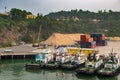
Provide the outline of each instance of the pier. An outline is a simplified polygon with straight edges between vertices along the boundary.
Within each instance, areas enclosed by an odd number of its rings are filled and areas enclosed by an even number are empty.
[[[39,52],[36,52],[36,50],[40,52],[41,50],[35,47],[31,47],[33,46],[29,44],[30,45],[26,44],[28,45],[12,46],[14,47],[1,48],[0,51],[0,60],[11,59],[35,59],[35,55]]]
[[[29,59],[33,58],[34,59],[36,54],[41,52],[42,50],[43,49],[39,49],[36,47],[32,47],[32,45],[30,44],[26,44],[28,45],[24,45],[9,47],[7,47],[7,49],[12,49],[13,51],[14,52],[5,53],[4,50],[5,48],[0,48],[0,60],[7,59],[17,59],[17,58],[21,59],[25,59],[29,58]],[[112,41],[108,41],[108,45],[106,46],[101,46],[96,48],[98,49],[100,54],[107,56],[108,54],[109,53],[110,53],[113,48],[113,52],[118,53],[120,57],[120,41],[115,41],[117,42]]]
[[[20,52],[18,53],[0,53],[0,60],[7,59],[29,59],[27,58],[32,59],[30,58],[35,59],[35,55],[38,53],[27,52],[29,53]]]

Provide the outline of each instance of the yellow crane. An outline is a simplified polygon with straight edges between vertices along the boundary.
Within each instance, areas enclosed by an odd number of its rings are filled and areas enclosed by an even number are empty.
[[[38,33],[37,39],[35,39],[35,42],[31,45],[34,47],[39,47],[39,43],[41,34],[40,35],[41,31],[42,25],[40,25]]]

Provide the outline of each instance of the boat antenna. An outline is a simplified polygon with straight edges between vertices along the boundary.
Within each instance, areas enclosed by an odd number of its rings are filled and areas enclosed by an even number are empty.
[[[6,11],[7,7],[5,5],[5,13],[8,12]]]
[[[111,52],[112,54],[113,52],[113,47]]]

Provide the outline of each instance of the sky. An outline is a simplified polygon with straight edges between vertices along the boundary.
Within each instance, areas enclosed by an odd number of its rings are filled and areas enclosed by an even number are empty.
[[[45,15],[51,12],[55,12],[63,10],[68,11],[70,11],[72,9],[76,9],[80,10],[79,9],[92,11],[93,12],[98,12],[98,10],[103,10],[104,12],[104,10],[108,11],[109,10],[116,11],[120,11],[120,0],[0,0],[0,13],[4,13],[5,11],[5,6],[7,7],[6,10],[7,11],[9,12],[11,8],[16,8],[29,11],[30,12],[31,12],[36,15],[38,13]]]

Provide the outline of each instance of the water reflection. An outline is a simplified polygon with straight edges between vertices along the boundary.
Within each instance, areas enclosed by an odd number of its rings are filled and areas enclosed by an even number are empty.
[[[57,70],[56,73],[57,80],[62,80],[60,79],[65,80],[75,80],[75,78],[74,71],[69,71],[61,70]]]
[[[4,62],[0,62],[0,80],[119,80],[120,76],[119,75],[115,77],[106,77],[108,78],[104,77],[91,76],[83,75],[79,75],[79,76],[75,74],[74,70],[72,71],[60,70],[62,69],[54,70],[45,69],[37,70],[26,70],[24,65],[25,65],[26,62],[22,61],[21,62],[19,61],[2,61]]]
[[[37,72],[39,71],[35,71],[34,69],[34,74],[38,74],[42,76],[41,79],[48,80],[76,80],[75,77],[76,77],[73,72],[74,71],[70,71],[58,70],[51,70],[41,69],[39,73]],[[27,72],[33,73],[33,71],[29,70],[29,72],[27,69]]]
[[[11,65],[11,67],[12,75],[18,77],[22,76],[23,74],[22,75],[23,67],[22,69],[23,65],[20,63],[15,64],[17,63]],[[10,66],[10,65],[9,64],[9,66]]]
[[[85,75],[76,75],[77,78],[81,80],[100,80],[96,77],[98,76],[94,76],[92,75],[93,76]]]
[[[116,77],[118,76],[112,77],[102,77],[94,76],[82,75],[76,75],[77,78],[83,80],[118,80],[120,79]]]
[[[118,79],[116,75],[115,77],[98,77],[99,80],[119,80],[119,77]]]
[[[0,73],[2,72],[2,68],[5,66],[1,63],[0,64]]]

